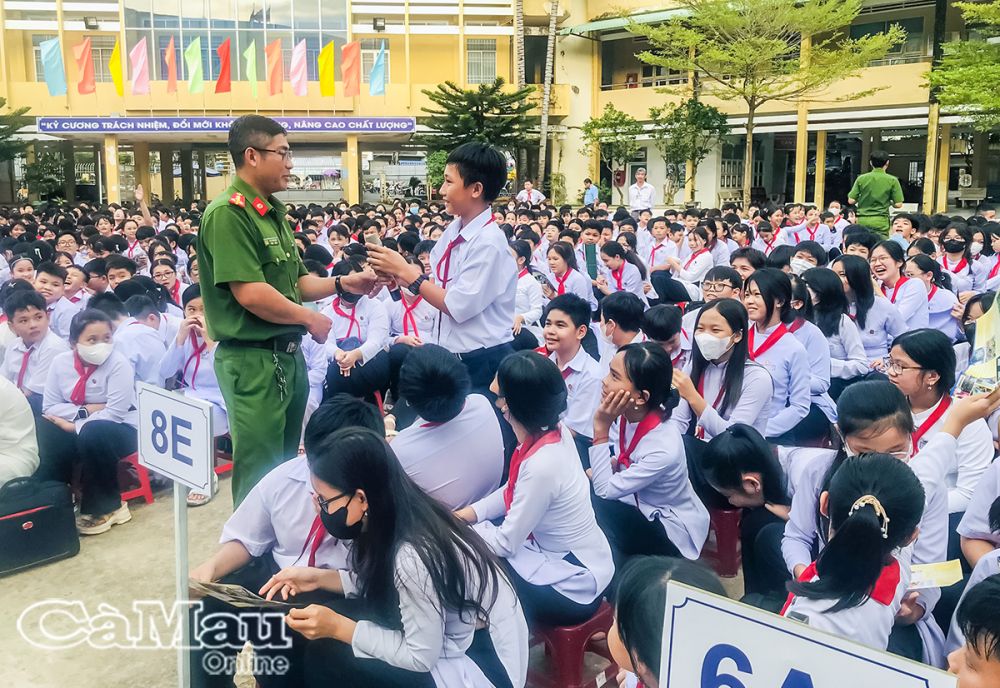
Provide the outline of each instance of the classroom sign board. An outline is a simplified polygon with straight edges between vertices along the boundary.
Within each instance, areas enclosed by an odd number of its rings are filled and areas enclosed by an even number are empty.
[[[864,646],[812,628],[804,624],[671,581],[668,586],[661,659],[660,688],[844,688],[955,688],[957,678],[940,670]]]
[[[213,471],[214,445],[212,425],[212,407],[210,403],[144,383],[137,383],[137,404],[139,411],[139,456],[140,464],[189,488],[209,493]]]

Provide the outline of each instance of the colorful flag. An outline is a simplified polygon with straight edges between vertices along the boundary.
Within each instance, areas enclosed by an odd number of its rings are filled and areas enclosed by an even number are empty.
[[[50,96],[67,95],[67,82],[58,38],[42,41],[39,45],[44,77]]]
[[[369,92],[370,96],[385,95],[386,81],[385,68],[386,48],[384,39],[381,43],[380,48],[375,58],[369,78]]]
[[[257,66],[255,40],[249,44],[243,55],[246,64],[245,73],[249,83],[252,97],[256,100],[258,96],[258,87]]]
[[[204,87],[203,68],[200,37],[195,37],[184,51],[184,57],[188,78],[188,89],[190,93],[202,93]]]
[[[360,42],[354,41],[344,45],[342,49],[342,59],[341,64],[342,78],[344,82],[344,95],[348,97],[358,96],[360,92]]]
[[[130,70],[132,78],[131,93],[134,95],[149,94],[150,90],[150,83],[148,57],[146,38],[142,37],[133,47],[129,52]]]
[[[95,76],[92,55],[92,45],[91,38],[85,37],[83,42],[73,47],[74,56],[79,76],[77,88],[79,94],[89,94],[95,92]]]
[[[295,45],[292,52],[290,68],[290,80],[294,94],[298,96],[306,96],[308,93],[308,74],[306,54],[306,42],[303,38],[299,43]]]
[[[124,96],[124,80],[123,65],[121,55],[120,39],[117,38],[109,60],[109,70],[111,78],[118,96]]]
[[[216,84],[215,93],[226,93],[231,91],[231,38],[226,38],[216,49],[220,62],[219,75]]]
[[[164,54],[164,60],[167,70],[167,93],[176,93],[177,89],[177,73],[176,54],[174,38],[175,37],[171,36]]]
[[[335,69],[334,42],[330,41],[320,52],[318,58],[318,71],[320,90],[321,96],[335,96]]]
[[[270,95],[276,95],[281,93],[283,89],[284,74],[283,71],[283,61],[281,45],[281,39],[277,39],[266,46],[265,50],[267,66],[267,76]]]

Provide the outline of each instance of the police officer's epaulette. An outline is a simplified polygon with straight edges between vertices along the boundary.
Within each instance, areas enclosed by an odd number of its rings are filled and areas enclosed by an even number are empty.
[[[230,197],[229,202],[230,204],[238,206],[242,208],[245,207],[246,201],[245,197],[241,192],[236,192]]]

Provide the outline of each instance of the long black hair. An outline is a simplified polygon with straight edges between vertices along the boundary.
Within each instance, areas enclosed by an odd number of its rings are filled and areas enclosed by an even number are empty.
[[[802,274],[801,279],[805,284],[817,297],[817,301],[812,304],[812,321],[823,333],[827,337],[832,337],[839,334],[842,318],[848,311],[848,302],[840,278],[830,270],[825,268],[811,268]]]
[[[525,260],[524,268],[528,270],[529,274],[533,274],[535,272],[532,266],[532,253],[531,244],[527,241],[521,239],[510,242],[510,247],[517,257]]]
[[[566,242],[560,240],[549,245],[547,254],[554,251],[564,260],[567,265],[567,270],[579,270],[575,250]]]
[[[936,385],[936,391],[943,396],[949,394],[955,382],[956,356],[950,338],[941,331],[931,328],[922,328],[909,331],[895,338],[892,343],[890,348],[898,346],[925,371],[938,372],[939,379]]]
[[[741,398],[745,368],[748,358],[748,340],[747,336],[748,320],[747,312],[743,304],[735,299],[719,299],[708,303],[699,310],[695,325],[696,332],[698,325],[705,312],[716,310],[735,333],[741,333],[741,338],[733,346],[723,379],[724,393],[718,413],[723,414],[729,409],[734,408]],[[690,376],[696,384],[702,377],[709,364],[700,351],[696,341],[692,345],[692,358]]]
[[[309,469],[315,477],[346,494],[363,489],[368,502],[368,525],[355,540],[351,553],[351,569],[357,573],[359,595],[372,602],[390,619],[398,615],[398,602],[396,557],[402,545],[411,547],[429,572],[431,583],[444,608],[458,613],[462,618],[485,622],[498,592],[502,568],[498,560],[474,530],[456,518],[450,510],[429,496],[408,477],[384,438],[368,428],[348,427],[336,431],[320,442],[308,456]]]
[[[744,286],[744,293],[748,292],[750,284],[756,284],[766,306],[766,315],[765,320],[769,322],[773,315],[775,308],[779,308],[780,321],[787,324],[793,320],[791,307],[792,293],[791,282],[787,274],[780,270],[768,267],[757,270],[747,277]]]
[[[929,256],[922,253],[918,253],[907,260],[922,272],[931,274],[933,283],[940,288],[947,290],[951,290],[952,286],[951,276],[949,272],[943,270],[940,264]]]
[[[632,250],[627,250],[617,242],[611,241],[604,244],[600,249],[602,253],[608,256],[622,259],[634,265],[639,271],[642,279],[646,280],[646,268],[644,264]]]
[[[511,416],[521,423],[530,434],[537,435],[556,427],[560,417],[567,407],[567,388],[557,365],[547,357],[533,351],[521,351],[503,358],[497,371],[498,396],[503,398]]]
[[[828,492],[828,514],[833,535],[820,553],[816,563],[817,580],[812,582],[793,581],[788,584],[789,592],[810,599],[831,599],[837,602],[826,611],[835,612],[859,606],[868,600],[893,551],[909,542],[922,517],[925,494],[920,481],[906,463],[886,454],[866,454],[845,460],[831,480]],[[886,514],[878,514],[871,498],[879,503]]]
[[[637,390],[648,393],[647,409],[664,411],[664,418],[669,417],[670,412],[678,404],[678,396],[672,389],[673,366],[670,357],[659,344],[650,342],[628,344],[618,351],[624,354],[624,365],[627,376]]]
[[[875,298],[869,263],[859,256],[848,254],[835,259],[834,264],[842,264],[848,284],[853,292],[856,308],[855,319],[862,331],[866,326],[867,315],[874,304]]]
[[[784,471],[770,446],[757,430],[747,424],[735,423],[710,441],[702,457],[702,465],[706,478],[711,485],[725,489],[741,489],[744,472],[760,472],[764,499],[766,503],[786,505],[790,504]]]

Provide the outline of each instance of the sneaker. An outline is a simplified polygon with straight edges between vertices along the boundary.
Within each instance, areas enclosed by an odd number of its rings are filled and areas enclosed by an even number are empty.
[[[127,503],[122,502],[121,506],[115,511],[102,516],[82,515],[77,517],[76,522],[78,532],[82,535],[96,535],[109,531],[113,525],[123,524],[131,520],[131,515]]]

